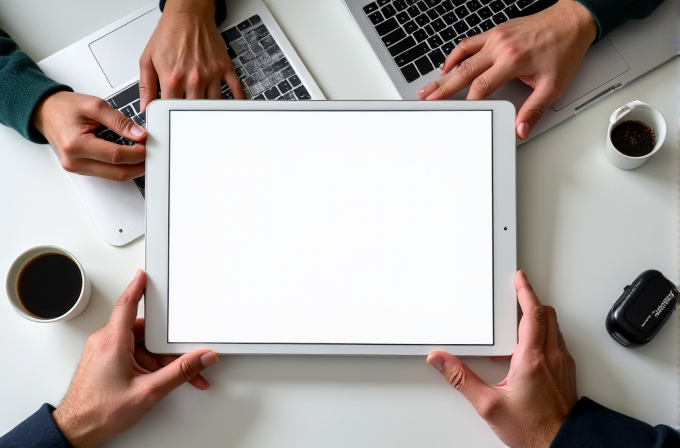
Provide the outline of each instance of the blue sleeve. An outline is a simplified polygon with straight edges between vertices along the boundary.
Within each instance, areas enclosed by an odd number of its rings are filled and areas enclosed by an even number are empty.
[[[5,448],[74,448],[63,435],[57,426],[55,421],[52,417],[52,413],[55,408],[48,404],[44,404],[40,409],[9,432],[0,438],[0,447]]]
[[[569,414],[561,427],[552,443],[551,448],[659,448],[675,448],[680,447],[680,437],[677,431],[667,426],[659,425],[654,427],[645,423],[606,408],[583,396]]]
[[[215,0],[215,4],[216,8],[215,13],[215,24],[220,25],[226,18],[227,14],[226,1],[224,0]],[[168,0],[159,0],[159,8],[162,12],[167,1]]]

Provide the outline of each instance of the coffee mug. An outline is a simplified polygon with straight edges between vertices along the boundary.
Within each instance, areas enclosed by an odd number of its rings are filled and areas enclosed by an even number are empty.
[[[9,299],[18,314],[32,321],[45,323],[69,320],[80,314],[88,306],[91,289],[90,282],[78,260],[70,252],[55,246],[39,246],[30,249],[19,255],[9,269],[6,281],[6,288]]]
[[[666,136],[666,122],[663,116],[657,109],[650,105],[637,100],[628,103],[615,111],[611,116],[606,141],[606,156],[611,163],[619,168],[627,170],[634,169],[642,165],[661,148]]]

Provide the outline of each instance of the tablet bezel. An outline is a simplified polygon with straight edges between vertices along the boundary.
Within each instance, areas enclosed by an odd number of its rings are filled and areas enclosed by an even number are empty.
[[[512,354],[517,342],[517,307],[513,281],[516,268],[516,207],[515,162],[516,145],[514,125],[515,121],[515,109],[511,103],[504,101],[452,101],[432,102],[410,101],[320,101],[292,102],[178,100],[158,101],[152,103],[147,110],[146,205],[146,268],[148,279],[145,297],[145,342],[148,349],[155,353],[180,354],[199,348],[207,348],[221,354],[297,354],[320,355],[425,355],[437,349],[465,356],[503,356]],[[490,345],[423,345],[321,344],[236,344],[232,343],[214,344],[168,343],[168,249],[170,112],[179,110],[309,111],[320,110],[343,111],[416,111],[420,110],[471,111],[492,111],[493,247],[494,343]]]

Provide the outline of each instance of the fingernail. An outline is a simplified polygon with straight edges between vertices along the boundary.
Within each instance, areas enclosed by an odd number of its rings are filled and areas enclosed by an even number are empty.
[[[200,360],[203,367],[204,368],[210,367],[211,366],[215,364],[218,360],[218,359],[217,355],[213,352],[208,352],[201,355]]]
[[[441,70],[443,70],[444,66],[444,63],[442,63],[437,67]]]
[[[518,135],[521,139],[525,140],[527,138],[530,131],[530,126],[527,122],[522,122],[518,127]]]
[[[424,94],[426,89],[424,88],[420,89],[417,93],[419,94],[417,95],[422,95]]]
[[[133,125],[130,131],[131,134],[136,137],[139,137],[143,135],[145,131],[144,129],[136,125]]]
[[[135,280],[139,279],[141,276],[143,271],[140,269],[139,268],[136,272],[135,276]]]
[[[445,365],[445,361],[439,356],[435,355],[433,356],[432,356],[427,360],[429,364],[436,368],[439,372],[443,370]]]

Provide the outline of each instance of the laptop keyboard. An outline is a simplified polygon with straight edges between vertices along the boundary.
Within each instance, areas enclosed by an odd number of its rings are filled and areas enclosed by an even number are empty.
[[[246,99],[261,100],[310,100],[311,96],[259,16],[256,15],[221,33],[225,42],[235,70],[242,84]],[[130,118],[138,125],[145,126],[145,113],[140,111],[139,83],[137,82],[106,99],[108,104]],[[135,143],[102,126],[97,132],[97,136],[111,142],[130,146]],[[222,99],[233,99],[232,93],[224,81],[222,87]],[[141,194],[145,194],[144,175],[134,180]]]
[[[363,10],[374,27],[407,82],[410,83],[438,68],[455,47],[465,38],[479,34],[513,18],[523,16],[528,11],[536,12],[535,7],[542,0],[375,0],[364,6]]]

